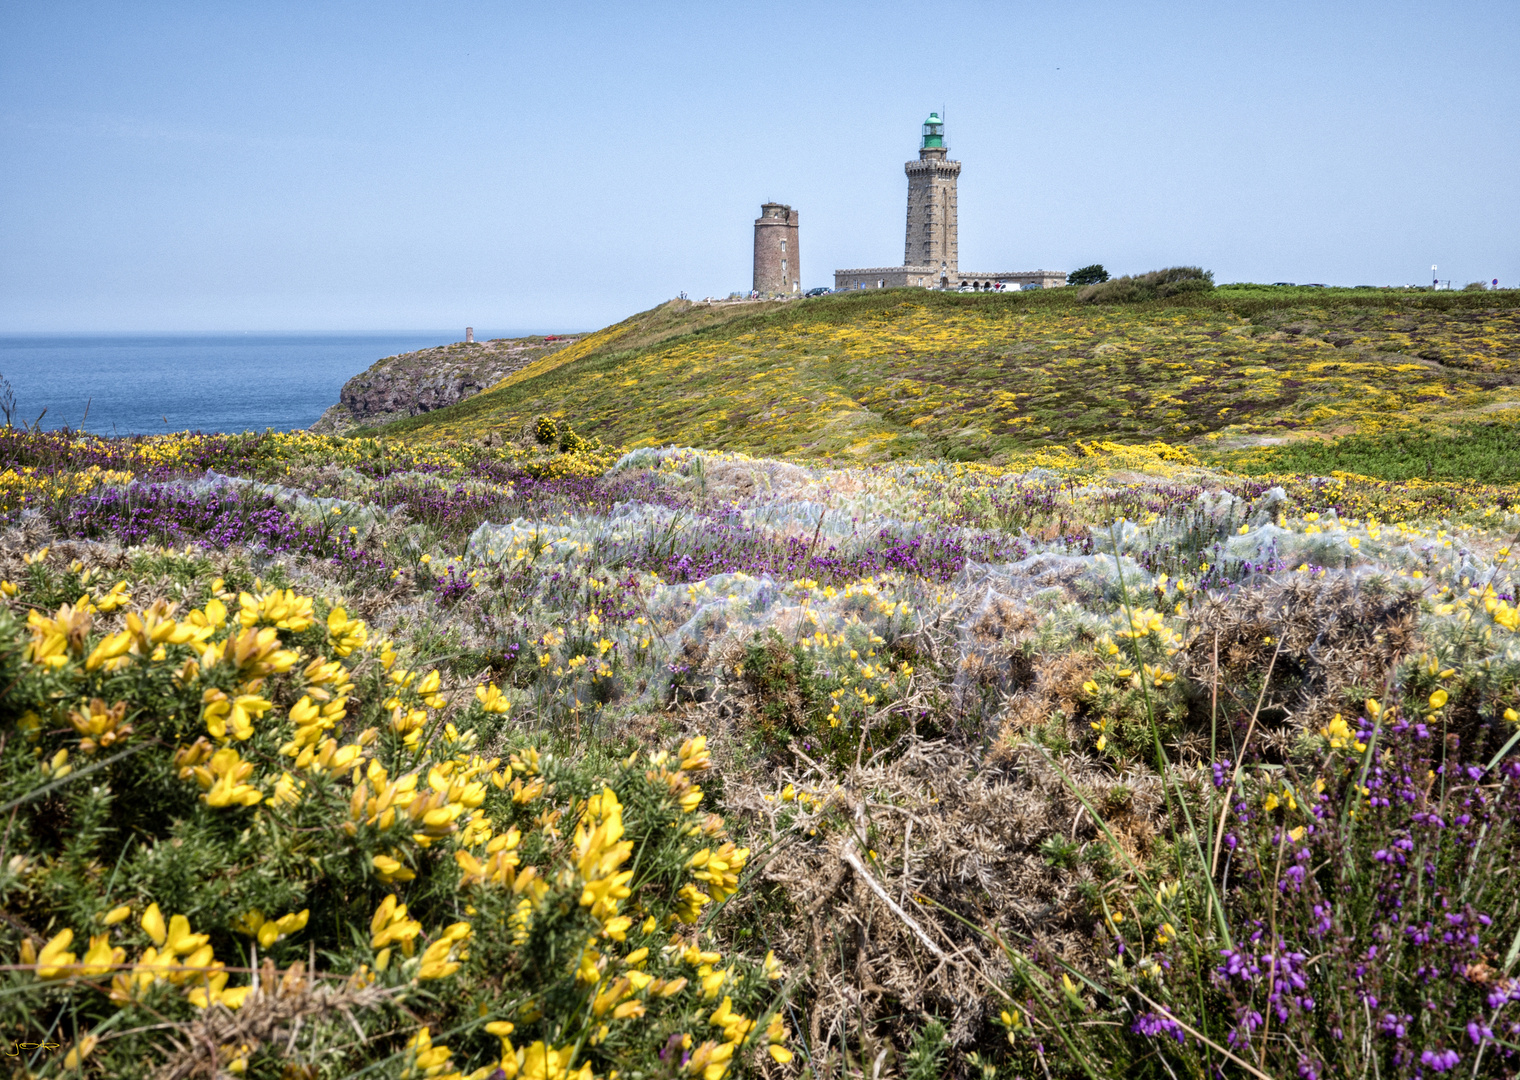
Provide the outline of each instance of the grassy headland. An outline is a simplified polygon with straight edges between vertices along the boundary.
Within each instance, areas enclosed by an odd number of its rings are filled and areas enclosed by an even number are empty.
[[[826,297],[801,303],[715,308],[673,302],[589,337],[468,401],[383,428],[403,440],[478,437],[489,431],[518,429],[540,413],[571,421],[584,434],[623,446],[686,444],[761,454],[867,462],[906,458],[1005,461],[1021,450],[1093,440],[1187,443],[1206,451],[1306,436],[1322,438],[1490,419],[1520,395],[1520,293],[1453,293],[1240,287],[1143,304],[1086,304],[1073,289],[991,296],[902,290]]]

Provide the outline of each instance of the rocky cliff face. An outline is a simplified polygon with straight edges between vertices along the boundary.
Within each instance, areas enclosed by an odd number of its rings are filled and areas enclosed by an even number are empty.
[[[329,408],[311,428],[313,432],[337,434],[357,426],[396,420],[441,408],[477,394],[529,364],[578,340],[574,337],[562,336],[550,338],[497,339],[471,343],[461,342],[382,359],[343,385],[339,403]]]

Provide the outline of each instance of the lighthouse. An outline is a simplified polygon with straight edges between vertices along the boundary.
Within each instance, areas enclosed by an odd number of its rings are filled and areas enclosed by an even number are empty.
[[[923,125],[918,159],[909,161],[904,166],[908,179],[907,217],[904,266],[927,266],[943,281],[935,282],[945,288],[958,271],[957,205],[957,183],[962,164],[947,159],[943,121],[938,113],[931,113]]]

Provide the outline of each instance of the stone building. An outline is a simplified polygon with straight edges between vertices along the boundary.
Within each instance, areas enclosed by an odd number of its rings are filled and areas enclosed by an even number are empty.
[[[835,270],[835,290],[907,287],[958,289],[964,285],[979,290],[991,290],[997,285],[1036,285],[1047,288],[1065,285],[1066,273],[1046,270],[993,272],[960,270],[958,266],[957,183],[962,164],[948,159],[942,118],[933,112],[924,124],[918,160],[905,162],[908,190],[904,265]],[[757,227],[757,281],[759,261],[759,243]]]
[[[761,216],[755,220],[753,290],[763,295],[788,295],[800,292],[800,255],[798,245],[798,212],[783,204],[768,202],[763,204]]]

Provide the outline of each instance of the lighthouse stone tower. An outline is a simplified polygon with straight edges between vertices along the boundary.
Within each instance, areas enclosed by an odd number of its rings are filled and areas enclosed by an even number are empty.
[[[937,113],[931,113],[924,124],[918,160],[906,162],[904,168],[909,182],[904,266],[928,266],[952,279],[958,270],[957,207],[957,182],[961,167],[960,162],[947,160],[943,121]]]
[[[896,267],[869,267],[835,270],[835,291],[911,287],[938,289],[1000,290],[1013,286],[1048,288],[1065,285],[1065,273],[1045,270],[988,272],[960,271],[958,264],[957,185],[962,163],[948,160],[943,117],[933,112],[923,124],[918,159],[905,164],[909,190],[908,195],[904,263]]]
[[[762,295],[789,295],[800,291],[800,254],[798,248],[799,214],[788,205],[769,202],[763,204],[761,216],[755,220],[753,278],[753,289]]]

